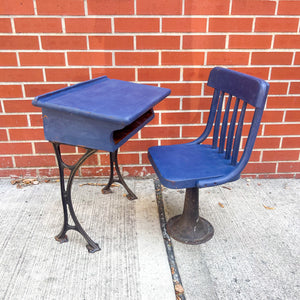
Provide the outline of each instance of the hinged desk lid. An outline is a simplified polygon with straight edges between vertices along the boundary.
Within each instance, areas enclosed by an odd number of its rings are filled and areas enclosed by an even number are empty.
[[[33,101],[33,105],[76,114],[99,120],[126,125],[131,123],[171,93],[169,89],[112,79],[103,76],[98,78],[87,81],[36,97]]]

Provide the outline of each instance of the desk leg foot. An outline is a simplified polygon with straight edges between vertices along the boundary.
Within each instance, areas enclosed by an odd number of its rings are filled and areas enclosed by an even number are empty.
[[[183,243],[188,244],[194,245],[204,243],[211,239],[213,237],[214,231],[213,227],[208,221],[204,219],[199,216],[199,209],[198,188],[187,188],[186,191],[184,209],[183,214],[172,218],[167,222],[166,228],[169,235],[176,240]]]
[[[70,166],[63,162],[60,150],[60,144],[52,142],[55,152],[59,169],[60,176],[60,180],[61,194],[64,216],[64,222],[61,231],[55,238],[58,242],[63,243],[68,241],[68,238],[66,234],[67,230],[74,230],[80,233],[85,240],[87,241],[88,245],[88,252],[93,253],[100,250],[99,245],[94,242],[88,235],[84,230],[78,220],[74,210],[71,197],[71,193],[72,185],[75,174],[80,166],[82,165],[87,158],[97,151],[93,149],[87,149],[86,153],[80,158],[76,164]],[[71,170],[68,180],[67,185],[65,188],[64,173],[65,168]],[[69,215],[70,215],[75,225],[70,225],[68,221]]]
[[[68,238],[67,235],[62,235],[64,236],[57,235],[56,237],[55,235],[55,240],[59,242],[59,243],[63,243],[68,242]]]
[[[110,190],[111,185],[115,182],[122,184],[123,186],[126,190],[128,194],[126,195],[127,199],[132,200],[138,199],[137,198],[137,197],[127,185],[123,178],[119,168],[117,157],[117,154],[118,150],[114,151],[116,152],[110,152],[110,176],[109,181],[106,186],[102,189],[102,193],[105,194],[113,193],[112,192],[111,188]],[[115,179],[114,176],[114,166],[118,177],[118,179]]]
[[[87,248],[89,253],[94,253],[101,250],[98,244],[97,243],[93,243],[93,245],[89,244],[86,245],[86,249]]]

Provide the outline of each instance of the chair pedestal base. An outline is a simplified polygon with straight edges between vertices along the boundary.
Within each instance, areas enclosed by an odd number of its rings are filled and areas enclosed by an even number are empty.
[[[199,209],[198,188],[187,188],[186,191],[184,209],[183,214],[174,217],[169,220],[166,227],[168,233],[171,237],[180,242],[187,244],[192,244],[192,245],[204,243],[211,239],[214,233],[213,227],[208,221],[204,219],[199,216]]]

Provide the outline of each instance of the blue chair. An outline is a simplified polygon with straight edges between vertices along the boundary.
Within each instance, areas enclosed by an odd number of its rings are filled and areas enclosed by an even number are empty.
[[[249,160],[259,128],[270,84],[261,79],[228,69],[216,67],[210,73],[207,85],[214,89],[210,111],[206,127],[201,136],[192,142],[184,144],[151,147],[148,151],[148,157],[160,181],[165,187],[173,189],[186,189],[185,200],[183,214],[170,219],[167,224],[167,231],[170,236],[181,242],[189,244],[198,244],[206,242],[213,236],[214,230],[209,222],[199,216],[199,188],[211,187],[237,180]]]

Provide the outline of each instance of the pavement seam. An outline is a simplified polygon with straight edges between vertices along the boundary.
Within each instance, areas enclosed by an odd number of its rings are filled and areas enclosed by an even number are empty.
[[[160,225],[165,246],[168,258],[169,265],[173,283],[175,295],[177,300],[184,300],[186,299],[184,294],[184,290],[182,293],[178,288],[179,287],[183,287],[178,267],[176,261],[174,253],[174,251],[171,239],[166,230],[166,220],[163,200],[162,191],[161,185],[159,180],[155,178],[154,183],[156,196],[156,200],[158,208],[160,223]]]

